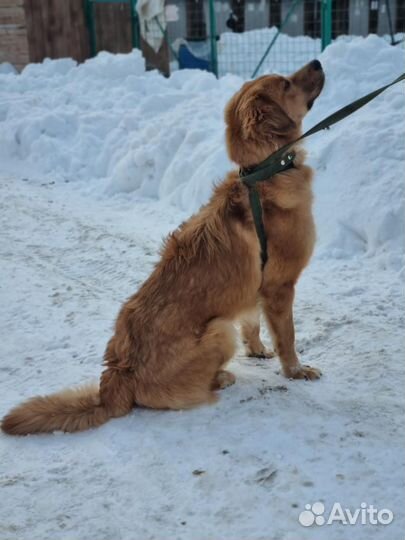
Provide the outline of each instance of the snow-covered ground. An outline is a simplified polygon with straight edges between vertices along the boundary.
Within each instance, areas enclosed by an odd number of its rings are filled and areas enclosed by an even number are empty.
[[[310,160],[316,170],[315,209],[319,238],[316,255],[299,283],[296,301],[297,346],[304,362],[320,367],[325,376],[318,382],[288,381],[280,375],[278,361],[246,359],[241,350],[231,366],[238,383],[223,392],[219,404],[185,412],[139,410],[87,433],[16,438],[0,436],[0,540],[177,540],[317,540],[375,539],[402,540],[405,507],[403,321],[404,233],[404,83],[391,89],[343,123],[307,141]],[[70,59],[28,66],[22,74],[0,74],[0,252],[1,270],[0,415],[23,398],[98,378],[103,351],[120,304],[149,276],[163,236],[207,200],[212,186],[231,166],[224,151],[222,109],[243,81],[233,75],[216,80],[208,73],[178,72],[168,79],[144,71],[142,61],[134,52],[129,55],[102,55],[78,67]],[[373,36],[334,44],[320,56],[329,82],[306,120],[306,128],[342,105],[398,76],[403,69],[403,51]],[[363,503],[395,513],[390,525],[300,525],[298,518],[307,503],[324,502],[327,514],[335,501],[354,511]],[[263,329],[264,342],[270,344],[268,333]]]

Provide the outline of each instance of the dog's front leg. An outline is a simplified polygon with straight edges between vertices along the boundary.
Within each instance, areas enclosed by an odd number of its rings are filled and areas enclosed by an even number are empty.
[[[245,354],[250,357],[265,358],[272,358],[275,356],[274,352],[268,350],[262,342],[260,336],[260,315],[261,311],[259,305],[258,305],[243,314],[240,320],[242,337],[245,348]]]
[[[295,349],[295,337],[293,317],[294,283],[290,282],[279,283],[269,280],[264,285],[262,289],[262,303],[265,315],[273,338],[273,342],[276,353],[280,358],[283,370],[285,376],[289,378],[314,380],[319,378],[321,373],[318,369],[305,365],[300,364]]]

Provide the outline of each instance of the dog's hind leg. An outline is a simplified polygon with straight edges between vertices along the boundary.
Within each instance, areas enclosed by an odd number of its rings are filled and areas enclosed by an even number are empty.
[[[136,402],[141,405],[153,408],[164,409],[187,409],[205,403],[214,403],[218,398],[214,390],[228,386],[232,377],[234,382],[234,376],[222,369],[234,355],[236,339],[234,326],[231,322],[217,317],[209,323],[203,335],[191,351],[184,351],[188,358],[185,366],[177,373],[168,381],[155,384],[144,384],[136,389]],[[225,379],[229,381],[225,385]]]

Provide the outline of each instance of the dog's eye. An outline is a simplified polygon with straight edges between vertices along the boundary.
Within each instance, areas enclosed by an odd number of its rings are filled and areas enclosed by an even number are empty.
[[[284,82],[284,90],[286,91],[290,88],[291,84],[291,82],[287,79],[285,79]]]

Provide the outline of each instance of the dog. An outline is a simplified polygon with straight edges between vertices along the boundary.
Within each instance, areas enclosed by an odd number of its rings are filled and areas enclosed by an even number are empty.
[[[106,348],[100,386],[87,386],[43,397],[35,397],[11,410],[2,421],[1,428],[5,433],[17,435],[55,431],[76,432],[103,424],[109,419],[127,414],[136,406],[160,409],[185,409],[218,400],[218,390],[235,383],[235,376],[225,368],[235,352],[235,321],[239,319],[247,355],[271,356],[260,340],[259,313],[263,311],[285,376],[294,379],[318,379],[321,374],[317,368],[300,364],[295,350],[293,315],[294,286],[311,256],[315,240],[315,229],[312,214],[312,170],[305,163],[305,151],[296,143],[294,167],[274,176],[270,182],[261,182],[258,186],[262,206],[269,258],[262,271],[259,241],[255,229],[247,191],[236,170],[231,172],[215,189],[210,201],[165,240],[160,260],[150,276],[137,292],[122,306],[115,324],[115,331]],[[314,60],[291,76],[267,75],[246,83],[231,99],[225,110],[227,151],[232,161],[242,168],[255,166],[280,147],[300,137],[302,120],[322,90],[325,76],[320,61]]]

